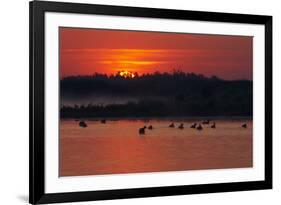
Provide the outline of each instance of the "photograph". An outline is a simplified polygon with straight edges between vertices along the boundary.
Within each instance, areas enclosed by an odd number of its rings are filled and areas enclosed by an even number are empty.
[[[31,1],[29,5],[29,101],[29,202],[33,204],[105,200],[183,195],[272,189],[272,163],[272,15],[252,14],[247,12],[233,13],[226,9],[219,12],[207,9],[199,10],[172,9],[157,7],[142,7],[61,2]]]
[[[201,170],[253,168],[253,36],[212,34],[106,29],[74,27],[59,27],[59,171],[59,177],[118,174],[123,174]]]

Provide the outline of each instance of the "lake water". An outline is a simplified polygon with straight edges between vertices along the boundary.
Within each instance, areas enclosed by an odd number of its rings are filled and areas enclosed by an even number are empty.
[[[212,169],[233,168],[252,167],[253,163],[252,158],[252,120],[240,119],[242,120],[216,120],[216,129],[211,129],[209,125],[203,125],[203,130],[200,131],[190,128],[191,124],[197,120],[151,120],[147,121],[141,120],[121,120],[107,121],[106,124],[101,124],[100,121],[86,121],[88,128],[82,128],[78,126],[79,121],[71,120],[61,120],[60,127],[60,176],[97,175],[109,174],[130,173],[172,171]],[[145,135],[140,135],[138,130],[145,125],[153,125],[154,129],[145,131]],[[167,126],[173,121],[177,127],[171,129]],[[184,124],[185,128],[181,130],[177,128],[180,123]],[[247,123],[247,129],[240,127],[245,123]]]

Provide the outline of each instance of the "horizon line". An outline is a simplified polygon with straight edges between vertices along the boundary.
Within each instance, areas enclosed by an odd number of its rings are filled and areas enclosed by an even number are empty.
[[[194,75],[210,79],[211,78],[217,78],[218,80],[229,81],[253,81],[253,79],[242,78],[232,79],[225,79],[220,77],[216,75],[213,75],[207,76],[201,73],[189,72],[185,72],[179,69],[174,69],[174,70],[169,72],[165,71],[164,72],[156,71],[149,73],[144,73],[140,74],[136,71],[131,71],[127,69],[121,69],[114,73],[110,73],[94,72],[91,74],[84,74],[61,76],[59,77],[61,81],[62,80],[66,78],[83,77],[92,77],[96,75],[101,75],[109,77],[115,77],[120,76],[119,73],[122,72],[127,71],[133,74],[137,74],[138,75],[130,79],[144,77],[148,75],[161,75],[165,74],[172,75],[179,73],[182,73],[186,75]],[[125,78],[126,80],[126,77],[122,77]]]

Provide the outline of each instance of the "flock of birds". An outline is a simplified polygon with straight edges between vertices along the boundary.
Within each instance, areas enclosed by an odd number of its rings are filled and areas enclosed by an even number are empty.
[[[203,126],[202,125],[210,125],[211,121],[209,120],[205,120],[201,123],[193,123],[190,127],[190,128],[195,129],[199,131],[203,130]],[[151,130],[155,128],[151,125],[147,126],[146,125],[143,127],[139,128],[139,133],[140,135],[144,135],[146,129]],[[80,127],[85,128],[88,126],[85,121],[80,121],[79,124]],[[214,122],[212,122],[211,126],[209,126],[209,128],[216,129],[216,123]],[[179,126],[178,124],[178,129],[184,129],[184,124],[182,123],[181,122]],[[176,127],[174,123],[172,123],[167,127],[171,128],[175,128]],[[107,121],[104,119],[103,119],[99,121],[103,124],[106,124]],[[245,123],[241,125],[241,127],[246,129],[247,128],[247,124]]]
[[[205,120],[201,123],[193,123],[190,127],[190,128],[195,129],[200,131],[203,130],[203,126],[202,125],[210,125],[211,121],[209,120]],[[139,133],[140,135],[144,135],[146,129],[151,130],[153,129],[153,127],[151,124],[149,127],[145,126],[141,128],[139,128]],[[216,123],[214,122],[212,122],[211,126],[209,126],[209,128],[216,129]],[[185,124],[181,123],[180,124],[178,127],[178,129],[184,129],[184,125]],[[175,128],[176,127],[174,123],[172,123],[167,127],[171,128]],[[246,129],[247,128],[247,124],[245,123],[241,125],[241,127]]]

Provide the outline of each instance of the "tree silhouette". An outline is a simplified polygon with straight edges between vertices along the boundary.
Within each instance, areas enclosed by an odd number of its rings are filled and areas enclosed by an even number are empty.
[[[185,73],[179,70],[175,70],[171,73],[164,73],[156,72],[152,74],[147,73],[139,76],[136,72],[133,78],[116,75],[110,75],[95,73],[90,76],[72,76],[61,79],[60,84],[60,90],[62,106],[61,107],[61,117],[140,117],[147,116],[151,117],[172,116],[231,116],[252,116],[252,81],[246,80],[239,80],[231,81],[223,80],[215,76],[209,78],[199,74],[191,73]],[[106,99],[106,97],[124,99],[123,103],[118,103],[105,100],[103,104],[99,104],[93,100],[75,105],[65,105],[67,100],[77,102],[81,99],[91,99],[102,98]]]

